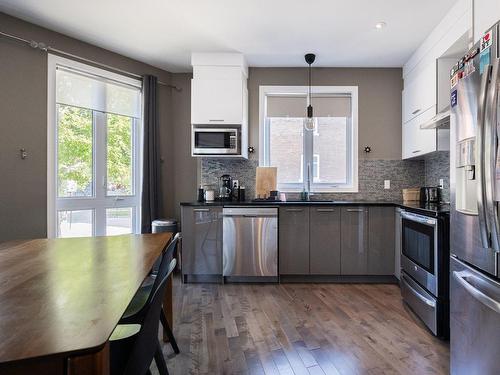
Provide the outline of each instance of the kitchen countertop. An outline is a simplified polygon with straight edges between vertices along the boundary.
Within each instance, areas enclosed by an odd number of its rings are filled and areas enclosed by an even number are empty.
[[[243,201],[245,202],[229,201],[199,202],[195,201],[191,202],[182,202],[180,206],[212,207],[211,206],[266,206],[301,205],[312,206],[317,205],[360,206],[392,206],[399,207],[431,216],[445,215],[449,213],[450,209],[450,205],[445,203],[441,204],[426,203],[415,201],[368,201],[332,201],[313,200],[309,201],[288,201],[284,202],[268,201]]]

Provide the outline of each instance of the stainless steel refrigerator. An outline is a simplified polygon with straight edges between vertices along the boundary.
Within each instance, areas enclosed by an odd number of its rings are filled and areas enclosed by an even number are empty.
[[[450,328],[451,374],[500,374],[500,275],[499,271],[500,231],[499,203],[500,199],[500,150],[498,138],[500,133],[499,90],[500,86],[499,47],[499,25],[495,24],[485,35],[454,68],[451,73],[450,168],[451,201],[450,250]]]

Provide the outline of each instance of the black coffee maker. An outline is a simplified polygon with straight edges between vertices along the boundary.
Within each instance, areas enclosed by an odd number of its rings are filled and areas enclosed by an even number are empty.
[[[226,174],[225,174],[219,177],[219,199],[222,200],[231,200],[232,196],[232,179],[230,175]]]

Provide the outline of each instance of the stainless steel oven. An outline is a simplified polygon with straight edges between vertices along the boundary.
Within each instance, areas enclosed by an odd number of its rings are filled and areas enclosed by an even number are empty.
[[[203,126],[199,126],[193,125],[192,130],[192,156],[205,155],[239,155],[241,152],[240,127],[225,127]]]
[[[404,211],[401,213],[402,221],[402,231],[401,236],[402,240],[401,249],[401,262],[402,270],[412,277],[417,282],[434,295],[437,296],[438,274],[437,270],[438,264],[437,258],[438,242],[438,219],[410,212]]]
[[[427,216],[412,212],[403,210],[401,214],[401,292],[403,299],[411,309],[415,312],[434,335],[446,339],[449,335],[449,227],[449,216]]]

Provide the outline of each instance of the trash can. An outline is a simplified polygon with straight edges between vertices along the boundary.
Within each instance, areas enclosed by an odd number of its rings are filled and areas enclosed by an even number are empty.
[[[152,220],[152,233],[170,232],[174,234],[177,233],[178,229],[177,220],[169,218],[164,218],[160,219]],[[153,275],[157,274],[161,261],[161,257],[154,263],[152,271]]]
[[[178,224],[176,219],[166,218],[167,219],[163,218],[164,219],[159,219],[152,221],[152,233],[168,232],[177,233],[178,229]]]

